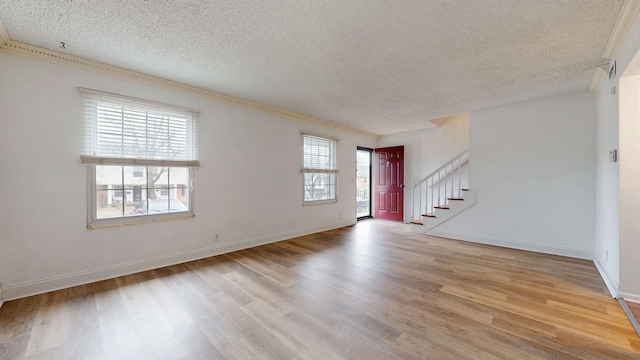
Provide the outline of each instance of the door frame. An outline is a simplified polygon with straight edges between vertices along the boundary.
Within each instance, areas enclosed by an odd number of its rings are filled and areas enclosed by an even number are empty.
[[[373,218],[373,183],[374,179],[373,174],[373,163],[372,165],[374,149],[360,146],[357,146],[356,153],[356,216],[357,214],[357,194],[358,190],[357,179],[357,165],[358,167],[357,158],[357,151],[367,151],[369,154],[369,189],[368,193],[369,201],[369,215],[357,217],[358,222],[360,220]]]

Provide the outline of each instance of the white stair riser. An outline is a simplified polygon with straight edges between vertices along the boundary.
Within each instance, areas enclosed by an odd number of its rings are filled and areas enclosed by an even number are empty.
[[[476,195],[474,191],[464,191],[464,201],[456,200],[449,200],[447,206],[450,209],[435,209],[434,213],[437,217],[430,217],[422,216],[422,221],[423,225],[411,224],[411,231],[413,232],[424,233],[434,228],[472,206],[476,203]]]

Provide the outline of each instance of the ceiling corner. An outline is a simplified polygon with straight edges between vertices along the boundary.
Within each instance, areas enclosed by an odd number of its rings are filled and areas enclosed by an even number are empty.
[[[634,0],[625,0],[623,4],[613,29],[606,44],[601,57],[605,59],[615,60],[627,39],[640,20],[640,1]],[[605,78],[606,73],[602,68],[597,68],[593,76],[589,86],[588,91],[594,93],[598,92],[599,87],[601,83]]]
[[[447,117],[443,117],[429,120],[430,122],[439,127],[441,127],[445,123],[452,117],[450,116],[445,116]]]
[[[0,16],[0,46],[7,45],[10,41],[11,40],[9,35],[2,21],[2,19]]]
[[[589,92],[593,93],[597,93],[600,85],[601,83],[605,78],[605,76],[606,72],[602,69],[598,67],[595,72],[592,79],[588,89]]]

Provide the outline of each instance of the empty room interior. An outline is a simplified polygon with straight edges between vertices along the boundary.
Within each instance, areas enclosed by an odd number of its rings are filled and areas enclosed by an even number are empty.
[[[640,113],[640,0],[300,1],[124,1],[0,0],[0,359],[640,359]]]

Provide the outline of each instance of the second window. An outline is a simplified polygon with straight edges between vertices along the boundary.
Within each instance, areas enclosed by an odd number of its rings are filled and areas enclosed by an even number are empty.
[[[323,202],[333,202],[337,201],[337,175],[338,177],[336,146],[338,140],[306,134],[303,134],[303,169],[302,167],[303,178],[304,204]]]

